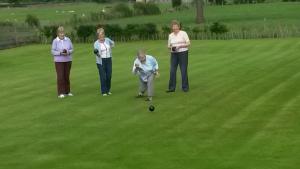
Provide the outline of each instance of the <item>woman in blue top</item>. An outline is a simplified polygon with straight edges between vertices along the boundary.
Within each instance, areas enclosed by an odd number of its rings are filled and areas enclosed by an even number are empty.
[[[94,46],[94,52],[96,56],[96,62],[99,73],[101,86],[101,93],[103,96],[107,96],[112,94],[110,91],[111,87],[112,69],[112,54],[111,50],[114,45],[114,41],[106,37],[105,38],[105,33],[103,28],[101,28],[97,30],[98,40],[95,41]]]

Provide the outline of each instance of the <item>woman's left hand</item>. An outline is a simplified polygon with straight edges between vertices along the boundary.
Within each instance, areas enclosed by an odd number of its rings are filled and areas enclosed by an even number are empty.
[[[159,78],[160,76],[159,72],[157,70],[155,73],[155,78]]]

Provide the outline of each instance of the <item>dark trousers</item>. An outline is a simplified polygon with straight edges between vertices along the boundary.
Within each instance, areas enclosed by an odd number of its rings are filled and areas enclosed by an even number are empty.
[[[188,51],[183,51],[185,52],[181,52],[171,53],[170,74],[169,86],[169,90],[175,90],[176,88],[176,78],[177,68],[179,64],[179,66],[181,71],[182,83],[182,90],[187,91],[189,90],[188,73],[187,71],[188,67]]]
[[[101,92],[102,94],[106,94],[110,92],[111,86],[112,70],[112,58],[102,58],[102,66],[101,64],[97,64],[97,67],[99,72],[101,88]]]
[[[66,94],[70,93],[70,72],[72,63],[71,61],[69,62],[55,62],[55,66],[57,75],[57,89],[58,95],[62,94]]]

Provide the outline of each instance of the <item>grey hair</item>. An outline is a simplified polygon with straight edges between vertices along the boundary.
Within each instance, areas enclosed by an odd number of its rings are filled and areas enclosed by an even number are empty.
[[[104,34],[105,36],[105,30],[102,28],[98,28],[96,34],[97,32],[97,36],[99,36],[99,34]]]
[[[137,57],[143,54],[144,56],[146,53],[144,49],[139,49],[137,52]]]
[[[64,32],[64,27],[63,26],[59,26],[57,29],[57,34],[63,32]]]
[[[171,23],[171,29],[173,25],[177,25],[179,28],[180,30],[181,28],[181,23],[180,22],[176,20],[172,20]]]

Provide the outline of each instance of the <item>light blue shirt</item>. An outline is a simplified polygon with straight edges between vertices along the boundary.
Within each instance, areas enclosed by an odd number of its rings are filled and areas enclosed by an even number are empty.
[[[138,74],[143,81],[146,82],[147,82],[149,76],[154,73],[154,72],[158,70],[158,63],[154,57],[149,55],[146,55],[146,59],[145,63],[141,63],[139,59],[137,57],[134,62],[132,71],[134,74]],[[140,65],[139,66],[139,68],[136,68],[136,64]]]
[[[98,64],[102,64],[102,58],[111,58],[112,56],[112,52],[111,48],[114,47],[115,42],[108,38],[105,38],[104,42],[102,43],[98,40],[95,41],[94,45],[94,49],[97,49],[99,52],[99,56],[95,55],[96,57],[96,63]]]

